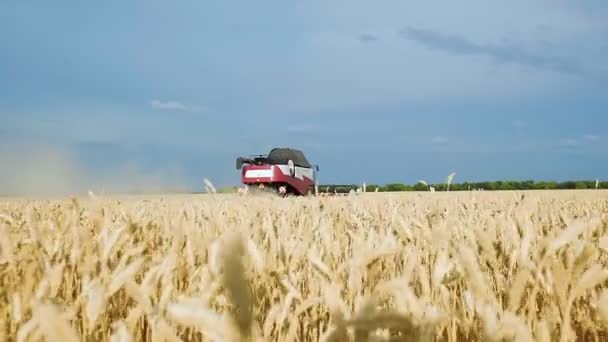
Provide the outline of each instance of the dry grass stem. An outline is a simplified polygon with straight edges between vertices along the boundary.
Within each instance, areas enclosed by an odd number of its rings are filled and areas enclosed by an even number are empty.
[[[98,194],[66,199],[0,199],[0,340],[24,342],[35,341],[321,341],[568,341],[577,340],[600,341],[608,339],[608,198],[605,191],[483,192],[432,192],[399,194],[362,192],[356,196],[291,198],[218,194],[211,183],[204,179],[209,195],[105,196]]]

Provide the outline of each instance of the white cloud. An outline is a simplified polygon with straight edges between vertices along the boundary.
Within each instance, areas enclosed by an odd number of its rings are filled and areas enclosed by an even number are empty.
[[[150,102],[150,105],[154,108],[164,110],[174,110],[192,112],[199,112],[206,111],[206,108],[184,104],[178,101],[163,101],[155,99]]]
[[[313,125],[305,124],[296,124],[292,125],[289,125],[286,130],[290,133],[307,133],[311,132],[315,130],[315,128]]]
[[[562,141],[562,145],[566,147],[575,147],[579,146],[579,141],[576,139],[570,138]]]
[[[447,137],[441,136],[436,136],[432,138],[431,142],[436,145],[440,145],[447,144],[449,141]]]
[[[593,142],[597,142],[601,139],[600,136],[596,135],[585,135],[584,138],[585,140]]]
[[[528,124],[527,123],[526,121],[522,120],[514,120],[512,124],[515,128],[520,129],[526,128]]]
[[[588,134],[577,138],[565,138],[560,141],[559,146],[566,148],[582,148],[585,146],[591,146],[585,143],[592,143],[590,144],[596,143],[600,141],[601,137],[597,135]]]

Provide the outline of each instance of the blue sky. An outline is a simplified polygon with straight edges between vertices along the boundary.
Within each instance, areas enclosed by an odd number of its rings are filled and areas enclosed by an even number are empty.
[[[110,1],[91,3],[72,1],[5,1],[0,5],[0,155],[7,165],[1,173],[3,187],[31,181],[43,170],[66,183],[132,182],[128,177],[138,178],[142,184],[180,184],[199,191],[206,176],[219,185],[239,184],[239,172],[233,167],[236,156],[268,152],[273,146],[291,146],[303,149],[311,161],[320,165],[320,182],[334,183],[442,181],[450,172],[457,172],[456,181],[502,179],[608,179],[608,95],[608,4],[604,1],[481,1],[446,2],[380,1],[221,1],[214,4],[198,1]]]

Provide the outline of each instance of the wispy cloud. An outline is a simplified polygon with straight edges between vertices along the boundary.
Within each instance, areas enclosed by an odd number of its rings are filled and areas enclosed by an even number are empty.
[[[593,135],[589,134],[584,136],[584,139],[591,142],[596,142],[600,141],[601,137],[597,135]]]
[[[365,33],[362,34],[358,36],[358,40],[364,43],[370,43],[378,40],[380,39],[376,36],[371,34]]]
[[[448,143],[449,141],[450,140],[446,137],[442,136],[436,136],[431,139],[432,144],[437,145],[444,145]]]
[[[208,110],[204,107],[202,107],[184,104],[178,101],[163,101],[155,99],[150,102],[150,105],[154,108],[162,110],[173,110],[191,112],[202,112]]]
[[[569,138],[567,139],[563,139],[561,142],[561,146],[563,147],[567,147],[571,148],[578,147],[580,144],[579,140],[573,138]]]
[[[513,127],[517,129],[523,129],[527,127],[528,125],[528,123],[526,121],[522,120],[514,120],[512,123]]]
[[[592,144],[597,143],[602,139],[599,135],[588,134],[575,138],[574,137],[561,139],[557,145],[557,146],[562,148],[579,149],[583,149],[587,147],[591,147]]]
[[[307,124],[292,124],[287,127],[287,132],[295,134],[306,134],[311,133],[316,131],[316,129],[313,125]]]
[[[547,56],[531,53],[525,50],[522,45],[511,41],[504,41],[500,43],[488,44],[477,43],[465,37],[447,34],[430,30],[407,27],[398,32],[402,38],[414,41],[430,48],[441,50],[456,55],[481,55],[490,57],[498,63],[509,63],[522,65],[539,69],[545,69],[570,74],[583,74],[581,67],[575,63],[552,56]]]

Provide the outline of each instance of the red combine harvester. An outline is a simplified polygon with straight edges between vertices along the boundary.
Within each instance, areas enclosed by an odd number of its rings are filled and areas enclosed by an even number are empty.
[[[269,190],[283,196],[290,194],[299,196],[313,194],[316,180],[316,172],[320,169],[315,165],[311,165],[301,151],[293,148],[273,148],[268,155],[262,155],[252,156],[248,158],[242,157],[237,158],[236,163],[236,167],[238,170],[242,169],[242,183],[248,187]]]

